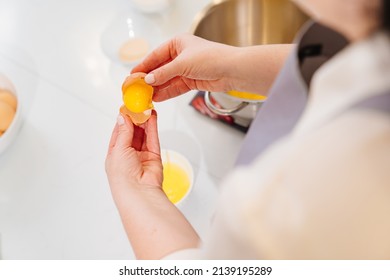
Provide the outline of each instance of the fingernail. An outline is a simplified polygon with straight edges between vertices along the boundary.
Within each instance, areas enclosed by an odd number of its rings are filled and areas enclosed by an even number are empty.
[[[150,74],[146,75],[144,79],[147,84],[151,84],[155,83],[155,78],[154,74]]]
[[[117,123],[118,125],[122,125],[126,122],[125,121],[122,115],[118,115],[117,119]]]

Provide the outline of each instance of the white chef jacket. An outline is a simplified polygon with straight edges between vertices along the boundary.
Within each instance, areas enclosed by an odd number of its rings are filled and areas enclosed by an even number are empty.
[[[354,106],[361,101],[390,91],[390,36],[380,32],[365,40],[349,45],[317,70],[312,78],[306,107],[292,131],[267,149],[250,165],[237,168],[224,182],[217,210],[210,232],[199,249],[178,251],[170,255],[165,259],[195,258],[210,259],[390,259],[390,108],[386,111]]]

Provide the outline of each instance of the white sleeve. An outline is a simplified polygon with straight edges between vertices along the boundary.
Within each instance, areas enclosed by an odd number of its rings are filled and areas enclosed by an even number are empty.
[[[161,259],[163,260],[197,260],[202,259],[202,252],[200,248],[198,249],[186,249],[177,251],[170,254]]]
[[[375,116],[362,114],[357,116],[347,114],[342,118],[299,139],[290,139],[277,145],[249,168],[235,171],[225,182],[218,209],[210,235],[205,241],[202,250],[203,258],[210,259],[390,259],[390,184],[390,139],[388,119]]]
[[[177,254],[170,257],[213,259],[390,259],[390,147],[389,120],[366,115],[357,116],[347,115],[338,121],[315,131],[298,139],[287,139],[271,149],[260,159],[248,168],[237,170],[225,180],[210,233],[205,239],[200,251],[195,254]]]

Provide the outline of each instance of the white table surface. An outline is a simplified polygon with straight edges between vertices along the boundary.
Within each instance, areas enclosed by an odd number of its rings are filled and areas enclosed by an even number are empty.
[[[5,153],[0,155],[0,259],[130,259],[134,257],[111,196],[104,169],[104,161],[108,143],[121,101],[121,84],[130,69],[111,61],[103,52],[101,46],[101,35],[113,19],[127,12],[135,12],[129,0],[69,0],[65,1],[39,0],[0,0],[0,71],[13,82],[19,94],[24,111],[24,121],[18,137]],[[189,158],[195,169],[195,183],[193,191],[182,209],[186,216],[202,236],[207,231],[215,206],[221,180],[231,169],[244,136],[241,132],[200,115],[188,105],[195,92],[191,92],[173,100],[155,104],[159,117],[159,129],[162,147],[177,150]],[[175,6],[163,17],[156,16],[150,17],[161,28],[162,40],[166,40],[175,34],[188,31],[195,16],[210,0],[176,0]]]

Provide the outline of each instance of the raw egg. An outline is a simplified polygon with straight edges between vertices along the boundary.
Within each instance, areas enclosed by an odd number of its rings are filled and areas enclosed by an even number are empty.
[[[227,94],[228,94],[235,97],[248,100],[252,100],[263,101],[267,99],[267,98],[268,97],[257,94],[248,92],[241,92],[239,91],[232,90],[227,92]]]
[[[170,201],[175,204],[182,200],[183,198],[189,190],[190,186],[190,181],[189,177],[183,168],[179,165],[175,163],[171,162],[164,162],[163,165],[163,182],[162,186],[163,190],[167,196]]]
[[[187,158],[182,154],[173,150],[161,149],[161,157],[163,165],[163,179],[162,188],[168,199],[173,203],[178,206],[184,202],[189,195],[193,187],[194,172],[191,164]]]
[[[126,79],[122,86],[122,97],[124,104],[121,108],[120,112],[129,116],[134,124],[139,125],[145,122],[150,118],[153,107],[152,101],[153,91],[153,87],[149,85],[144,81],[145,73],[134,73]]]

